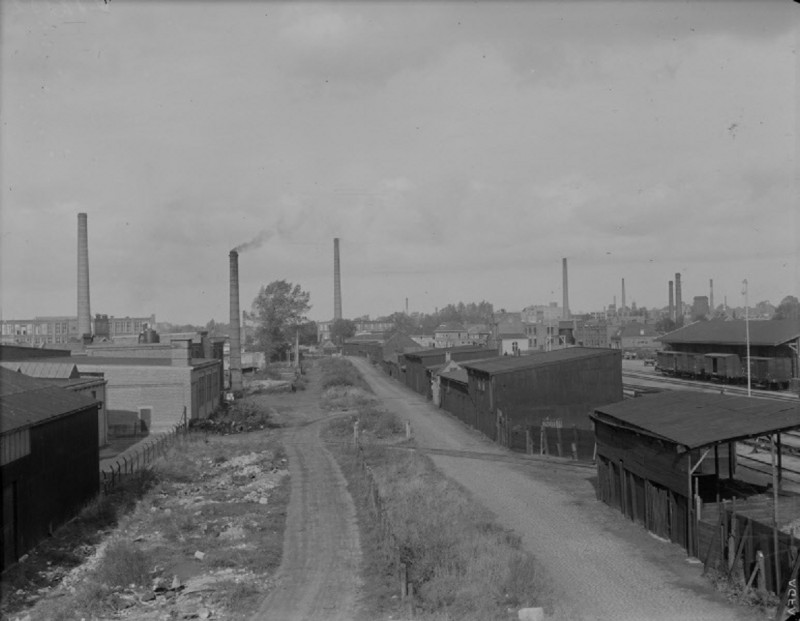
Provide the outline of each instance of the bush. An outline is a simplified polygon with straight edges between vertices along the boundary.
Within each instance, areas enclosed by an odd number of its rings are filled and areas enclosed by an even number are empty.
[[[107,585],[113,587],[117,586],[122,587],[133,584],[143,586],[149,583],[149,577],[150,565],[146,554],[132,543],[122,540],[118,540],[107,545],[98,573]]]

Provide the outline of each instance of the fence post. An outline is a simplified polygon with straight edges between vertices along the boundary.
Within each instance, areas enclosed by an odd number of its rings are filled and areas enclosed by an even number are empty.
[[[399,570],[400,576],[400,585],[401,599],[405,599],[408,594],[407,567],[404,562],[400,562]]]
[[[578,460],[578,431],[576,425],[573,424],[573,441],[571,445],[572,453],[573,460]]]
[[[532,430],[530,426],[526,426],[526,454],[531,455],[533,454],[533,447]]]
[[[358,449],[359,443],[359,421],[355,419],[353,429],[354,447]]]
[[[407,419],[405,422],[405,435],[406,439],[410,439],[412,434],[411,426],[411,422]]]

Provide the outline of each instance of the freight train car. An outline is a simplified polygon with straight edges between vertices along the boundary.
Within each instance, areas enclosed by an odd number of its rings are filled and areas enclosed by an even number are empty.
[[[655,369],[665,375],[698,380],[709,380],[722,383],[743,384],[747,382],[747,362],[736,354],[726,353],[695,354],[686,352],[661,351],[657,352]],[[790,385],[792,369],[791,359],[784,357],[763,357],[750,356],[750,377],[751,385],[768,389],[786,389]]]

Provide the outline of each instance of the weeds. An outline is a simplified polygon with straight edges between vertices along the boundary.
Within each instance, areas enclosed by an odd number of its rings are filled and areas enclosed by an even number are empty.
[[[151,567],[146,553],[134,544],[124,540],[117,540],[108,545],[98,570],[98,574],[102,579],[103,583],[111,587],[123,587],[131,585],[144,586],[149,582],[149,574]]]

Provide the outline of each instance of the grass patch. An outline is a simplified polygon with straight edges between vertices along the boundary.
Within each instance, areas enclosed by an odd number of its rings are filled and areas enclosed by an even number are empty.
[[[359,388],[366,393],[371,393],[372,391],[355,366],[349,360],[340,357],[322,358],[318,364],[321,376],[320,383],[323,390],[333,387],[350,387]]]
[[[415,618],[426,620],[483,621],[509,618],[509,610],[532,606],[541,606],[552,612],[551,589],[537,561],[522,548],[520,536],[495,524],[492,514],[474,501],[465,489],[443,476],[426,456],[393,446],[405,441],[404,424],[397,416],[380,408],[377,401],[351,386],[329,388],[323,395],[323,405],[350,397],[350,406],[357,410],[353,415],[331,421],[324,433],[337,440],[352,437],[353,423],[358,419],[364,458],[372,469],[386,512],[391,523],[396,547],[386,556],[387,541],[381,537],[367,499],[368,487],[348,442],[331,442],[331,449],[339,462],[357,507],[365,566],[364,577],[366,598],[363,602],[365,619],[394,618],[406,612],[399,598],[398,563],[405,562],[414,594]]]

